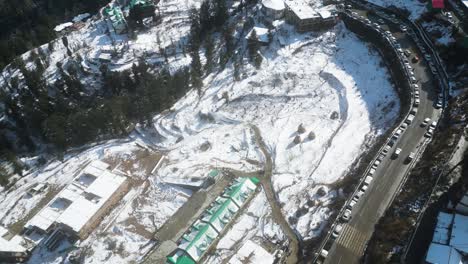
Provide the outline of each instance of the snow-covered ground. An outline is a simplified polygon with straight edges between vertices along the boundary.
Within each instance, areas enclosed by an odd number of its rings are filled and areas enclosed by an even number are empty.
[[[261,49],[264,59],[260,69],[255,69],[245,58],[242,62],[240,81],[234,82],[234,71],[231,63],[223,70],[206,76],[201,94],[191,91],[168,111],[154,117],[152,126],[148,128],[139,127],[127,140],[112,141],[66,155],[64,162],[54,161],[33,171],[18,182],[13,190],[0,193],[0,224],[9,226],[25,216],[49,194],[67,184],[91,160],[99,159],[110,162],[132,176],[135,183],[134,187],[88,239],[79,243],[85,263],[127,263],[138,260],[153,245],[152,234],[190,197],[191,192],[164,184],[164,180],[177,178],[190,181],[206,177],[213,168],[226,168],[242,174],[262,170],[264,159],[251,125],[258,127],[274,163],[272,182],[286,217],[303,238],[312,238],[318,235],[332,212],[327,206],[341,193],[332,184],[345,177],[351,166],[370,145],[394,123],[399,110],[399,102],[390,81],[388,72],[376,51],[360,41],[341,24],[327,32],[298,34],[289,24],[275,22],[277,30],[270,45]],[[122,36],[114,36],[114,40],[130,48],[112,63],[115,70],[127,69],[140,56],[154,63],[162,60],[159,51],[161,47],[177,46],[179,52],[188,29],[187,13],[191,5],[198,5],[200,1],[161,0],[161,12],[168,14],[161,24],[139,34],[135,41]],[[215,263],[230,259],[234,262],[245,257],[241,246],[249,240],[273,255],[279,249],[272,244],[282,244],[285,239],[278,225],[273,222],[265,194],[261,191],[224,237],[220,240],[214,253],[208,257],[208,263]],[[103,32],[99,21],[91,21],[82,29],[67,35],[75,59],[80,53],[83,67],[98,71],[98,67],[93,64],[102,49],[111,49],[111,38]],[[141,146],[146,144],[164,152],[167,158],[155,175],[149,175],[146,164],[141,160]],[[53,254],[37,249],[29,263],[61,263],[69,246],[65,244]],[[49,58],[48,79],[56,78],[56,62],[69,60],[64,45],[58,42]],[[174,68],[190,63],[189,58],[181,53],[169,57],[168,65]],[[48,182],[49,188],[44,193],[32,196],[23,194],[38,182]],[[297,131],[300,125],[305,131]]]
[[[367,0],[368,2],[385,7],[394,6],[398,8],[408,10],[410,13],[410,19],[415,20],[419,18],[423,13],[427,11],[427,9],[426,2],[423,3],[418,0],[390,0],[392,1],[386,0]]]
[[[258,125],[275,163],[273,182],[279,198],[284,205],[284,214],[289,217],[298,218],[297,229],[306,238],[316,236],[330,214],[327,205],[336,195],[336,191],[326,186],[345,176],[350,166],[376,137],[384,132],[395,121],[399,108],[398,100],[390,82],[388,73],[377,53],[359,40],[340,25],[333,30],[319,35],[310,34],[298,35],[288,24],[280,24],[278,33],[272,45],[263,51],[265,59],[259,71],[246,64],[243,69],[246,76],[239,82],[232,82],[232,70],[228,69],[206,79],[205,89],[200,99],[196,92],[190,93],[173,107],[169,114],[159,115],[154,120],[153,143],[169,150],[168,157],[171,162],[159,171],[160,177],[199,177],[207,174],[213,165],[248,171],[256,169],[252,160],[263,161],[254,143],[249,125]],[[306,131],[299,135],[297,129],[301,123]],[[296,145],[292,140],[298,135],[302,142]],[[307,214],[298,216],[297,212],[305,207]],[[316,136],[312,139],[308,138],[311,132]],[[202,147],[209,144],[208,150]]]

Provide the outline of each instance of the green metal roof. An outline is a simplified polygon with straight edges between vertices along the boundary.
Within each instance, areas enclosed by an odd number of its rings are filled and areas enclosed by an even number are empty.
[[[172,264],[197,264],[191,258],[184,253],[183,254],[181,257],[176,256],[176,255],[168,257],[167,258],[168,262]]]
[[[235,183],[228,187],[226,191],[224,192],[223,196],[231,198],[239,207],[241,207],[248,197],[249,194],[253,192],[257,185],[259,181],[257,178],[253,177],[251,178],[244,178],[236,179]]]
[[[219,175],[219,171],[217,169],[213,169],[215,170],[210,171],[208,175],[210,177],[215,177]]]

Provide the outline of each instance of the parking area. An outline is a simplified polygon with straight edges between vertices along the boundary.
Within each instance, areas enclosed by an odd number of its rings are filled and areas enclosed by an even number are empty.
[[[444,105],[444,97],[439,86],[437,67],[424,44],[418,38],[417,33],[393,16],[354,6],[346,6],[345,13],[368,30],[376,32],[386,41],[386,45],[390,45],[397,55],[400,66],[404,71],[411,88],[411,104],[405,118],[369,166],[362,178],[361,183],[345,205],[323,244],[317,257],[317,263],[357,263],[364,252],[365,246],[373,231],[371,227],[375,225],[393,199],[418,156],[423,150],[432,136]]]

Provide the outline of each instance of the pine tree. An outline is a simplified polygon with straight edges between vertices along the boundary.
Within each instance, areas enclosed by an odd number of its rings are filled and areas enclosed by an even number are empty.
[[[214,22],[215,26],[220,27],[227,21],[229,17],[226,2],[226,0],[217,0],[215,1],[216,5],[215,10]]]
[[[254,29],[249,37],[248,42],[248,49],[250,61],[254,63],[255,67],[258,68],[260,67],[263,59],[261,55],[259,53],[260,46],[257,35],[256,30]]]
[[[236,81],[240,81],[240,73],[241,61],[239,60],[241,60],[237,55],[234,59],[234,64],[233,62],[234,70],[234,80]]]
[[[202,67],[198,51],[192,51],[191,54],[192,61],[191,64],[191,83],[194,88],[196,88],[199,94],[201,93],[201,88],[203,84],[202,79]]]
[[[205,71],[209,74],[212,70],[214,66],[214,42],[212,37],[210,36],[209,35],[205,42],[205,54],[206,58]]]

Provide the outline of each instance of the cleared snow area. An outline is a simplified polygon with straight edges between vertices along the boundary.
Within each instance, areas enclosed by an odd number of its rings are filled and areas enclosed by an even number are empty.
[[[280,227],[274,221],[271,216],[271,208],[268,203],[265,193],[262,190],[250,203],[249,207],[245,210],[241,214],[230,229],[219,241],[214,252],[207,257],[205,263],[210,264],[217,264],[230,259],[229,263],[273,263],[271,261],[274,256],[273,252],[269,252],[264,248],[271,248],[275,250],[277,244],[282,244],[286,247],[285,237]],[[250,255],[256,246],[258,250],[255,255],[249,261],[241,262]],[[245,248],[245,245],[252,245],[253,247]],[[255,262],[254,259],[259,259],[260,261]],[[262,256],[267,258],[261,259]]]
[[[283,205],[285,216],[297,218],[297,225],[292,223],[305,238],[316,236],[332,211],[326,208],[337,192],[329,188],[329,185],[344,177],[350,166],[374,140],[376,136],[381,135],[396,119],[399,109],[399,104],[387,71],[377,52],[371,49],[340,25],[333,30],[320,35],[296,34],[288,24],[278,24],[278,32],[271,46],[262,51],[265,59],[260,70],[255,70],[246,62],[243,67],[244,78],[239,82],[233,82],[232,70],[228,69],[216,75],[209,76],[205,81],[205,89],[200,98],[195,91],[190,93],[176,104],[168,113],[155,117],[153,129],[145,132],[146,139],[151,141],[158,147],[167,149],[169,162],[158,173],[161,178],[177,176],[187,178],[206,176],[213,165],[248,171],[262,168],[254,165],[262,162],[263,157],[254,143],[250,125],[258,125],[274,161],[273,184]],[[296,131],[301,123],[306,131],[300,134]],[[301,143],[296,145],[293,141],[296,136],[301,137]],[[305,206],[308,212],[304,215],[296,215],[300,208],[303,213]],[[316,136],[312,139],[308,138],[311,131]]]
[[[386,0],[367,0],[368,2],[385,7],[394,6],[401,9],[404,9],[410,12],[410,17],[413,21],[414,20],[418,19],[423,13],[427,11],[427,5],[426,7],[427,2],[422,3],[418,0],[390,0],[392,1]]]

